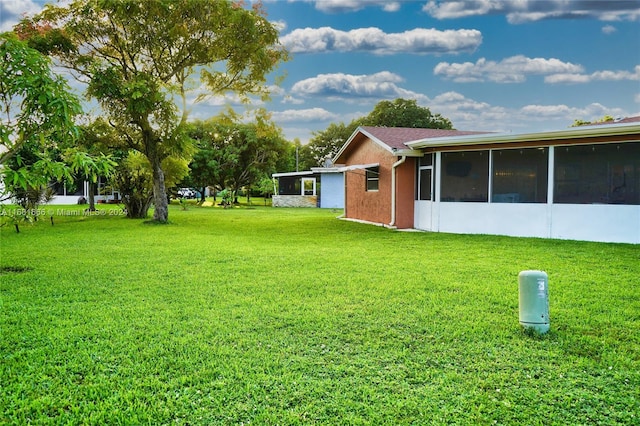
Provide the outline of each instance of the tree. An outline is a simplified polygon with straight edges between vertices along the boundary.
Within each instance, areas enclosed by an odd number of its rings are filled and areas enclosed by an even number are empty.
[[[236,198],[240,188],[244,187],[250,190],[264,175],[268,175],[275,171],[280,158],[282,158],[286,152],[289,144],[282,135],[282,130],[270,120],[270,114],[263,110],[258,110],[255,115],[255,122],[246,125],[236,124],[237,131],[231,145],[237,156],[237,160],[233,169],[232,176],[234,194]]]
[[[362,121],[363,125],[371,126],[394,127],[426,128],[437,129],[452,129],[452,124],[450,120],[441,116],[440,114],[432,114],[429,108],[418,106],[416,100],[408,100],[399,98],[392,101],[382,101],[376,104],[374,108]]]
[[[196,121],[190,125],[188,134],[195,142],[198,149],[190,164],[190,180],[200,186],[212,186],[217,190],[229,189],[235,199],[239,190],[244,187],[249,188],[256,183],[265,175],[275,171],[276,165],[288,148],[288,144],[281,135],[281,130],[272,123],[264,112],[259,112],[252,123],[242,123],[241,118],[231,111],[206,121]]]
[[[357,119],[346,125],[343,123],[332,123],[323,131],[313,132],[314,137],[310,141],[302,150],[304,158],[310,157],[314,163],[310,166],[322,166],[327,158],[333,158],[355,130],[361,125],[363,119]]]
[[[18,232],[18,220],[37,220],[37,204],[47,201],[53,193],[50,186],[53,180],[72,182],[76,173],[91,179],[99,172],[107,175],[113,169],[113,163],[107,156],[101,155],[92,156],[77,149],[78,129],[73,120],[81,111],[80,102],[72,93],[64,78],[52,72],[50,60],[12,33],[1,33],[0,38],[0,105],[2,117],[0,121],[0,179],[3,199],[14,198],[23,208],[23,218],[13,217]]]
[[[609,115],[604,115],[601,119],[593,121],[594,122],[578,119],[574,120],[574,123],[569,127],[576,127],[590,125],[596,124],[600,124],[614,122],[615,118]]]
[[[257,183],[257,189],[264,198],[264,205],[267,206],[267,199],[271,197],[274,193],[274,182],[272,178],[266,175]]]
[[[106,152],[112,153],[118,145],[118,138],[111,126],[102,119],[99,118],[86,125],[80,126],[78,145],[82,149],[92,154],[100,160],[97,161],[89,155],[82,152],[75,151],[71,153],[71,157],[76,160],[72,166],[75,172],[82,172],[84,178],[88,180],[89,188],[88,199],[89,211],[95,211],[95,199],[96,185],[99,178],[109,178],[115,170],[117,164],[111,157],[104,154]],[[122,158],[122,153],[118,156]]]
[[[213,94],[235,93],[246,99],[251,94],[267,96],[266,77],[288,54],[279,44],[277,28],[267,20],[259,3],[246,10],[239,2],[199,0],[183,1],[150,0],[144,1],[112,0],[76,0],[67,6],[46,6],[43,12],[32,20],[25,20],[19,27],[20,33],[57,58],[65,65],[88,80],[87,95],[99,101],[110,122],[126,139],[129,147],[143,154],[151,165],[153,180],[154,221],[167,222],[168,216],[165,176],[161,165],[164,159],[181,155],[190,143],[184,132],[188,116],[187,92],[195,82],[195,75],[200,75],[200,82]],[[175,98],[182,100],[179,107]]]
[[[154,198],[154,193],[153,176],[150,163],[146,157],[137,151],[129,151],[119,163],[111,179],[113,184],[120,192],[122,196],[122,203],[124,204],[128,218],[146,218],[151,204]],[[166,183],[169,187],[173,187],[185,177],[188,172],[188,162],[182,158],[168,157],[162,161],[162,166],[165,173]]]
[[[51,71],[50,61],[36,50],[29,47],[12,33],[1,33],[0,38],[0,105],[2,117],[0,124],[0,163],[2,167],[2,179],[5,190],[20,188],[26,190],[47,184],[50,179],[69,177],[69,171],[63,164],[52,159],[51,151],[58,151],[60,147],[72,145],[77,136],[77,129],[74,123],[74,117],[81,112],[79,101],[71,94],[70,89],[65,80]]]
[[[204,189],[209,186],[214,187],[214,201],[216,197],[215,191],[225,189],[229,178],[229,171],[233,166],[235,159],[230,151],[226,147],[226,140],[223,135],[225,135],[227,126],[212,119],[204,121],[199,120],[189,124],[187,133],[195,142],[196,151],[189,165],[190,171],[186,181],[201,189],[201,201],[204,196]]]

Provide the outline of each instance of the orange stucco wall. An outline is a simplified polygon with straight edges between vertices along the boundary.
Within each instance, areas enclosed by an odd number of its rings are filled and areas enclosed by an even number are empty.
[[[353,219],[363,220],[387,225],[391,222],[391,184],[392,166],[399,158],[370,140],[365,140],[346,157],[345,165],[350,165],[379,163],[379,191],[366,191],[366,179],[365,170],[356,170],[345,172],[345,217]],[[414,188],[414,174],[415,166],[414,159],[408,157],[406,162],[396,169],[396,227],[401,228],[413,228]]]

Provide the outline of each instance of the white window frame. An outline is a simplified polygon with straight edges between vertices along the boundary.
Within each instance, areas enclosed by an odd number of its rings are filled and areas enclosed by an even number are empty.
[[[301,181],[301,194],[302,196],[306,195],[310,195],[315,196],[316,194],[316,179],[314,178],[302,178]],[[312,194],[306,194],[305,191],[305,182],[312,182]]]

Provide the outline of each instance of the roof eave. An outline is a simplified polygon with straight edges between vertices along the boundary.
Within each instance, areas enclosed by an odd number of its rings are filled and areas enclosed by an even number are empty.
[[[419,150],[408,148],[410,149],[392,149],[392,153],[397,156],[416,157],[420,157],[424,156],[424,152]]]
[[[315,173],[312,171],[301,171],[297,172],[288,172],[274,173],[272,174],[272,178],[286,177],[305,176],[312,175]]]
[[[341,167],[333,166],[335,167],[311,167],[310,170],[315,173],[325,174],[336,173],[340,173],[341,171]]]
[[[425,139],[407,143],[407,146],[414,149],[443,146],[473,145],[516,142],[539,141],[566,139],[585,137],[617,136],[633,134],[640,134],[640,124],[636,123],[631,124],[625,123],[623,124],[585,126],[566,129],[556,131],[529,133],[515,134],[509,133],[497,134],[499,133],[461,136],[454,136]]]

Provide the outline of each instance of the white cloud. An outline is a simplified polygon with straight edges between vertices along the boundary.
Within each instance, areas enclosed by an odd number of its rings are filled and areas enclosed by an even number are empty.
[[[633,71],[610,71],[612,70],[597,71],[590,74],[584,74],[564,73],[549,75],[545,77],[545,82],[553,84],[566,83],[572,84],[583,83],[589,83],[595,81],[640,81],[640,65],[635,66]]]
[[[275,21],[271,21],[271,23],[277,30],[281,32],[285,30],[287,28],[287,24],[286,21],[282,20],[279,20]]]
[[[572,108],[566,105],[562,104],[560,105],[528,105],[520,109],[521,113],[529,117],[533,120],[554,117],[571,115],[572,111],[576,112],[572,115],[576,115],[578,110],[577,108]]]
[[[471,29],[449,30],[442,31],[434,29],[419,28],[399,33],[387,33],[376,27],[355,29],[348,32],[334,29],[330,27],[322,27],[320,28],[311,28],[297,29],[280,38],[281,43],[292,53],[355,52],[367,52],[378,54],[408,53],[413,54],[433,54],[471,52],[475,51],[482,42],[482,35],[480,31]]]
[[[460,83],[469,82],[481,82],[490,81],[498,83],[518,83],[526,81],[527,75],[564,74],[575,74],[583,72],[582,66],[552,58],[548,59],[542,58],[529,58],[522,55],[517,55],[498,62],[482,58],[473,63],[469,62],[461,63],[454,63],[440,62],[434,69],[434,74]]]
[[[296,105],[305,103],[304,99],[291,96],[292,95],[285,95],[282,99],[281,103],[287,104],[291,104]]]
[[[633,72],[625,71],[607,71],[609,70],[595,72],[590,76],[593,80],[616,81],[629,80],[640,81],[640,65],[636,65]]]
[[[582,74],[560,73],[561,74],[556,74],[545,76],[544,83],[557,84],[561,83],[570,84],[587,83],[591,80],[588,75]]]
[[[411,99],[425,99],[425,96],[402,88],[397,84],[404,81],[399,75],[387,71],[366,75],[354,75],[341,73],[329,74],[321,74],[314,77],[296,82],[290,91],[294,96],[307,97],[320,97],[329,100],[349,102],[357,102],[361,100],[379,99],[394,99],[399,97]]]
[[[494,131],[499,130],[499,126],[508,121],[511,114],[506,108],[498,106],[493,106],[485,102],[476,101],[456,92],[445,92],[434,97],[427,105],[433,113],[438,113],[451,120],[455,128],[461,130],[475,130]]]
[[[400,11],[400,2],[384,2],[383,6],[383,10],[387,12],[397,12],[399,9]]]
[[[501,10],[500,6],[497,2],[489,0],[481,0],[477,1],[450,1],[446,2],[430,1],[423,6],[423,11],[435,18],[440,19],[453,19],[487,14]]]
[[[519,112],[525,118],[532,121],[542,121],[550,119],[561,119],[570,124],[577,119],[592,121],[596,120],[606,115],[610,115],[614,117],[623,116],[627,116],[627,114],[622,108],[613,108],[607,107],[599,103],[592,103],[583,107],[573,107],[562,104],[556,105],[528,105],[521,108]]]
[[[594,103],[584,106],[572,106],[563,104],[551,105],[540,105],[534,104],[517,107],[505,107],[469,98],[457,92],[440,93],[425,104],[432,111],[450,119],[456,129],[463,130],[493,131],[500,132],[512,131],[517,132],[529,132],[567,128],[576,119],[584,119],[592,121],[607,115],[624,117],[634,115],[622,109],[607,107],[599,103]]]
[[[355,12],[364,9],[365,7],[372,6],[381,7],[385,12],[394,12],[400,9],[400,2],[384,0],[314,0],[315,6],[316,9],[326,13],[332,13]]]
[[[602,32],[607,35],[614,33],[617,31],[616,27],[615,27],[611,25],[607,25],[603,27],[602,28]]]
[[[472,16],[491,15],[505,15],[509,23],[516,24],[549,19],[595,19],[603,21],[636,21],[640,19],[640,1],[636,0],[611,1],[599,0],[516,0],[473,0],[453,1],[429,0],[422,10],[437,19],[452,19]]]
[[[0,32],[11,31],[16,24],[22,19],[23,15],[33,15],[40,12],[42,10],[42,6],[31,0],[0,0]]]
[[[276,122],[288,123],[289,122],[306,122],[329,121],[337,121],[342,119],[342,117],[336,114],[330,112],[323,108],[310,108],[308,109],[298,109],[300,110],[291,109],[283,111],[276,111],[272,112],[272,119]]]

